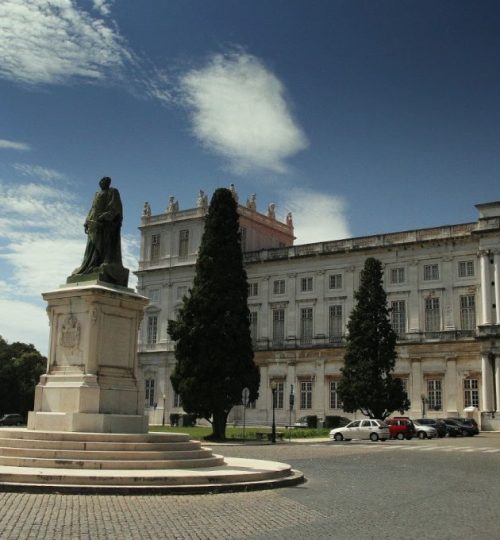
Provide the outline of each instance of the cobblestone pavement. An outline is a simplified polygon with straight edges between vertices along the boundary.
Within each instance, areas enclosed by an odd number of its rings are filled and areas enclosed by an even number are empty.
[[[234,494],[125,496],[0,493],[0,540],[135,539],[294,539],[347,538],[484,539],[497,538],[500,523],[497,502],[500,496],[500,453],[486,451],[500,448],[500,436],[437,441],[408,441],[408,446],[398,443],[385,452],[377,443],[341,444],[324,443],[218,447],[217,451],[225,455],[286,461],[304,472],[309,482],[300,486],[267,491]],[[477,452],[462,452],[464,448],[476,448]],[[455,444],[456,451],[446,451]]]

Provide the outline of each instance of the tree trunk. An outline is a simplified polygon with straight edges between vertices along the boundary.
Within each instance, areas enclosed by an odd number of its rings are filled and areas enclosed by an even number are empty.
[[[212,430],[212,435],[209,437],[214,440],[225,440],[225,434],[228,412],[224,411],[216,411],[213,413]]]

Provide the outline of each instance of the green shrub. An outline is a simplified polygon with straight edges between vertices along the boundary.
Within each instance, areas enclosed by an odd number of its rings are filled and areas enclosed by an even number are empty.
[[[318,417],[315,415],[309,415],[306,417],[307,421],[307,427],[316,429],[318,426]]]
[[[179,426],[179,420],[181,415],[177,413],[174,413],[170,414],[170,425],[173,426]]]
[[[333,429],[339,427],[345,426],[350,420],[344,417],[335,415],[333,416],[326,416],[324,422],[324,428]]]
[[[193,427],[196,425],[196,421],[197,417],[195,414],[183,414],[181,417],[180,421],[180,425],[184,427]]]

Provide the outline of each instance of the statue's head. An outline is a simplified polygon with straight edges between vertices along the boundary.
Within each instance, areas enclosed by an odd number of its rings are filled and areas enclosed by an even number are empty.
[[[100,185],[101,189],[108,189],[110,186],[111,182],[111,178],[109,177],[103,177],[99,182],[99,187]]]

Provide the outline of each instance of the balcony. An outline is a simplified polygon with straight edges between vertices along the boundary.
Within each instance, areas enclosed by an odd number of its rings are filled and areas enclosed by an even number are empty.
[[[317,336],[311,339],[303,340],[305,339],[290,336],[286,339],[279,340],[265,339],[260,339],[254,342],[254,351],[279,350],[302,349],[319,348],[337,348],[346,346],[346,336]],[[477,336],[475,330],[452,330],[454,331],[430,332],[419,332],[402,334],[397,337],[397,344],[414,343],[422,343],[430,341],[449,341],[472,340]]]

